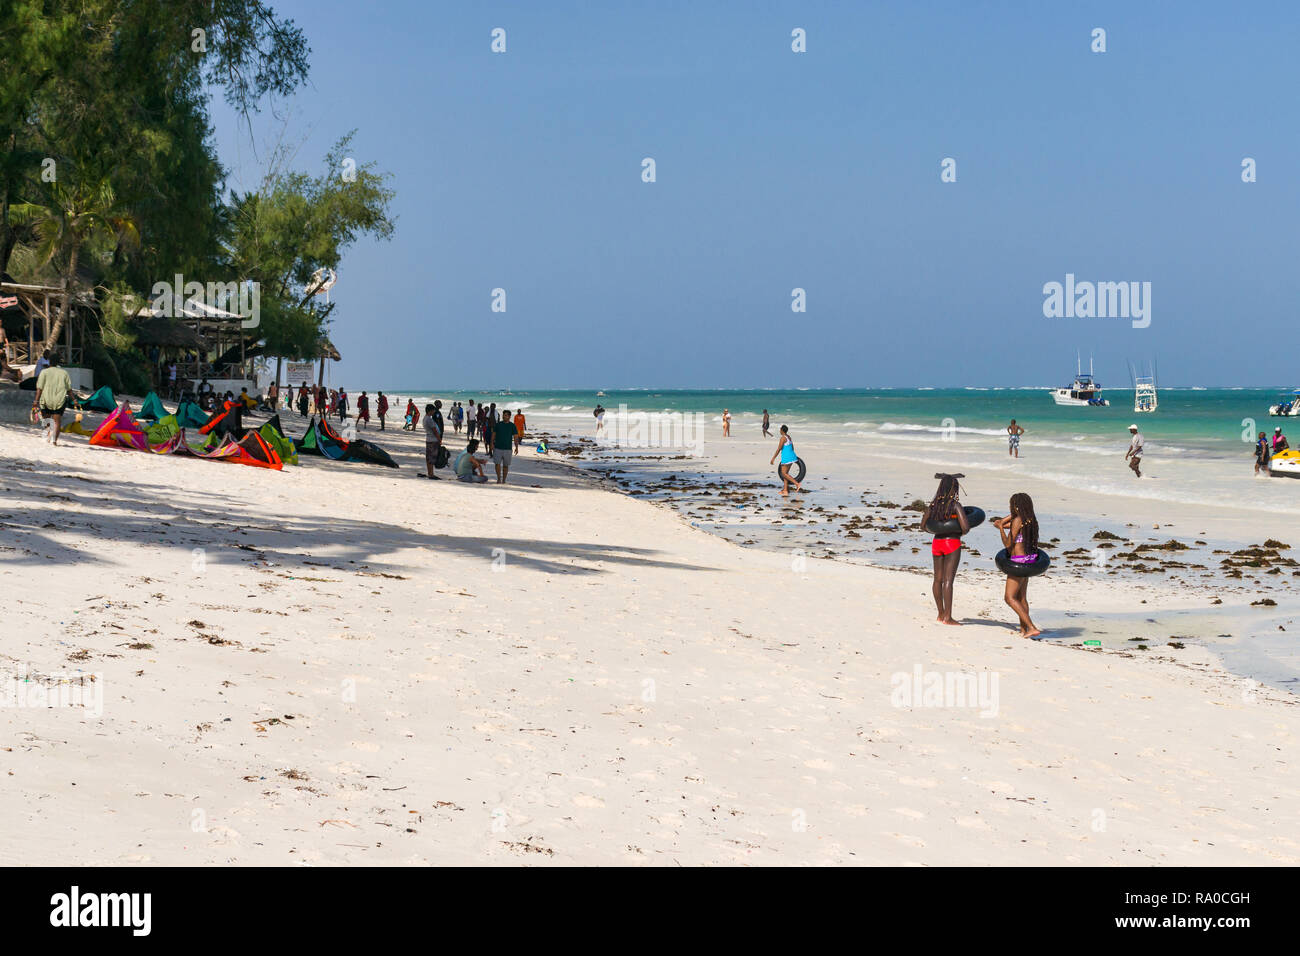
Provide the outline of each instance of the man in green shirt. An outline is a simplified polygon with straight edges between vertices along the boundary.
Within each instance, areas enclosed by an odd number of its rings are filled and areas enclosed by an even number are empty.
[[[504,410],[500,421],[495,423],[489,423],[489,427],[493,430],[492,453],[498,483],[506,483],[512,456],[511,450],[516,430],[508,410]]]
[[[47,440],[57,446],[61,428],[62,415],[68,404],[68,397],[71,390],[71,381],[67,371],[60,367],[60,361],[56,352],[50,355],[48,366],[41,371],[36,381],[36,394],[32,411],[39,411],[41,418],[52,420],[47,432]]]

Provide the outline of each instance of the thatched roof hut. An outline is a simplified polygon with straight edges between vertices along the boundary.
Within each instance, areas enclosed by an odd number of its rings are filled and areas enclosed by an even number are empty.
[[[135,321],[131,326],[131,331],[137,342],[144,345],[205,351],[210,348],[210,344],[190,324],[160,316],[152,316]]]

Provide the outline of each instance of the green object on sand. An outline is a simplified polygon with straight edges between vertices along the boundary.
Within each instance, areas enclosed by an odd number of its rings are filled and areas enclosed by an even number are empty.
[[[151,391],[145,398],[136,416],[137,419],[161,420],[169,414],[156,394]]]
[[[271,420],[261,426],[258,431],[261,436],[276,452],[283,463],[295,465],[299,464],[297,448],[294,442],[283,435],[275,426]],[[278,414],[273,421],[278,422]]]
[[[1095,647],[1101,647],[1101,640],[1087,640],[1083,642],[1084,646]]]
[[[87,410],[110,412],[114,411],[117,406],[112,390],[104,385],[82,403],[82,407]]]

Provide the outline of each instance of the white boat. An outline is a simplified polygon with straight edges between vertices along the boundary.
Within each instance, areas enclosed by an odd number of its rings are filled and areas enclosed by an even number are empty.
[[[1081,363],[1071,386],[1050,390],[1056,405],[1073,406],[1108,406],[1110,402],[1102,397],[1100,384],[1093,379],[1092,370],[1092,362],[1090,358],[1090,372],[1085,375],[1081,371]]]
[[[1134,384],[1134,413],[1154,413],[1158,407],[1158,399],[1154,364],[1150,367],[1150,375],[1137,375],[1130,362],[1130,374]]]
[[[1270,416],[1279,417],[1300,417],[1300,389],[1293,391],[1290,397],[1276,404],[1270,406],[1269,412]]]

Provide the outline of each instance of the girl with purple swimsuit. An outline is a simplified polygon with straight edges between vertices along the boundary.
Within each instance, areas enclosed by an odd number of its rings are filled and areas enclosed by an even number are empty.
[[[998,528],[1003,544],[1008,550],[1009,560],[1017,564],[1030,564],[1036,561],[1039,537],[1039,529],[1030,495],[1018,492],[1010,498],[1009,505],[1010,513],[1005,517],[994,520],[993,525]],[[1030,620],[1027,594],[1028,578],[1008,575],[1004,595],[1005,603],[1013,609],[1019,619],[1021,636],[1036,637],[1042,632]]]

